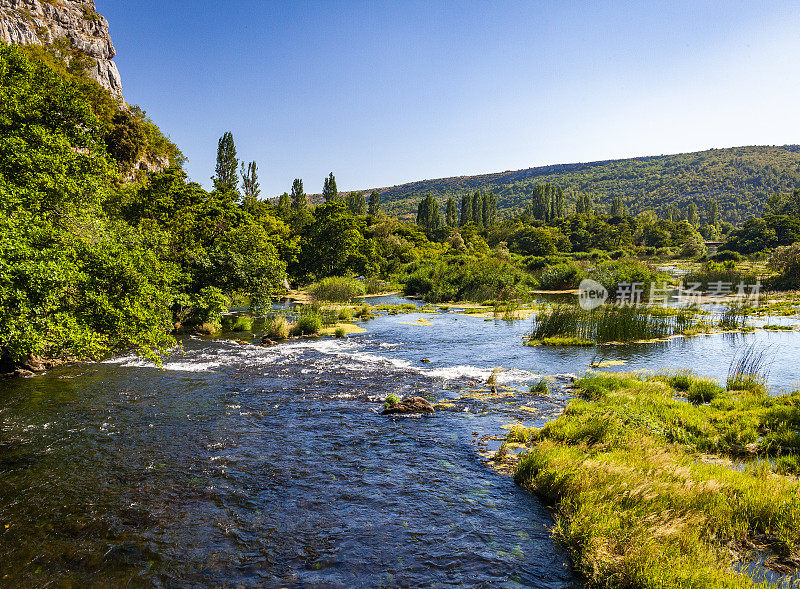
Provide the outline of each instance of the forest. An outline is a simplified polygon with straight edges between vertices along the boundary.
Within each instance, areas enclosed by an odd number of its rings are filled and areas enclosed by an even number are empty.
[[[520,212],[525,209],[537,185],[551,183],[562,187],[571,206],[586,195],[591,195],[600,207],[608,207],[618,197],[633,215],[650,210],[666,217],[672,207],[685,217],[688,206],[692,203],[702,212],[712,202],[718,203],[722,220],[736,224],[759,215],[769,199],[776,194],[791,193],[800,183],[800,145],[781,146],[754,146],[717,149],[691,153],[548,166],[476,176],[464,176],[422,181],[378,189],[387,211],[406,219],[411,219],[416,202],[429,192],[443,204],[449,196],[477,190],[492,191],[497,197],[499,209],[511,213]]]
[[[304,288],[328,277],[359,278],[367,292],[395,290],[433,302],[526,299],[537,289],[571,289],[591,274],[612,291],[618,283],[654,280],[663,259],[696,259],[713,270],[744,258],[771,260],[775,287],[797,287],[800,229],[800,193],[794,189],[797,151],[787,148],[725,150],[664,159],[639,159],[548,173],[484,189],[457,185],[440,204],[436,190],[414,198],[415,223],[389,214],[404,202],[379,191],[339,193],[333,173],[323,179],[321,201],[313,205],[299,177],[289,191],[274,199],[262,198],[256,162],[240,159],[230,131],[219,138],[212,191],[186,178],[181,152],[138,107],[124,107],[85,76],[79,58],[65,62],[56,48],[0,47],[0,373],[31,358],[99,358],[113,350],[130,347],[153,359],[176,342],[176,335],[202,327],[212,333],[230,306],[246,306],[259,314],[290,288]],[[689,179],[699,194],[715,178],[720,191],[685,206],[674,186]],[[719,253],[709,256],[706,240],[725,241]],[[735,182],[724,179],[713,170],[729,166]],[[775,172],[772,182],[757,181],[768,167]],[[154,161],[170,162],[157,171],[147,171]],[[625,187],[637,186],[636,204]],[[647,190],[660,177],[663,188]],[[738,228],[730,222],[752,216]]]

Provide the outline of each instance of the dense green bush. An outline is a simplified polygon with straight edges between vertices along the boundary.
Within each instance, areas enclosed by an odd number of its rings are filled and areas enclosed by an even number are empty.
[[[365,286],[363,282],[353,278],[333,276],[326,278],[311,286],[309,290],[313,298],[318,301],[335,302],[347,302],[351,301],[357,297],[365,294]]]
[[[586,277],[586,273],[584,269],[576,264],[568,263],[561,263],[546,268],[538,278],[538,284],[540,289],[547,290],[552,290],[573,289],[578,287],[581,281]]]

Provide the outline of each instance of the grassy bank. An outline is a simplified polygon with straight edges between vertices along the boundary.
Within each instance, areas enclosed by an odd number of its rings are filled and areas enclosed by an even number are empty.
[[[757,378],[731,380],[740,390],[726,390],[715,382],[686,375],[591,374],[576,383],[577,396],[558,419],[540,428],[515,433],[515,440],[524,439],[531,448],[516,465],[515,480],[555,506],[557,538],[570,550],[577,570],[592,587],[750,587],[754,581],[731,568],[736,559],[748,559],[748,552],[756,545],[772,553],[770,560],[775,567],[790,566],[800,541],[800,485],[792,474],[798,471],[800,448],[800,393],[771,398]]]

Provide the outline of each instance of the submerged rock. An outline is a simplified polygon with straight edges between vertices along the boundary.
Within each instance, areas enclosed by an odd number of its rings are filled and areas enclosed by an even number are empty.
[[[419,396],[406,398],[383,411],[380,415],[420,413],[434,413],[434,407],[425,399]]]

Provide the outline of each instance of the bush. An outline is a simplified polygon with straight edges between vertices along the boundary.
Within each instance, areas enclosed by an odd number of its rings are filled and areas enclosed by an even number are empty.
[[[388,409],[400,402],[400,398],[395,395],[391,393],[386,397],[386,399],[384,405],[385,408]]]
[[[243,315],[236,318],[232,326],[232,331],[238,332],[245,331],[252,331],[254,321],[253,318],[247,315]]]
[[[539,278],[539,288],[547,290],[557,290],[577,288],[586,275],[584,269],[575,264],[566,263],[548,267],[545,269]]]
[[[280,340],[286,339],[290,333],[290,327],[284,316],[275,316],[268,320],[265,327],[265,334],[269,339]]]
[[[707,403],[711,401],[725,390],[714,381],[703,379],[695,379],[689,387],[687,396],[689,400],[694,403]]]
[[[344,338],[346,335],[346,330],[342,327],[337,327],[335,330],[334,334],[336,338]]]
[[[294,325],[292,329],[294,335],[310,335],[319,333],[322,328],[322,319],[320,315],[315,313],[310,313],[308,314],[302,315]]]
[[[710,260],[719,263],[730,261],[739,262],[743,260],[743,256],[739,253],[734,251],[723,250],[716,253],[710,257]]]
[[[329,277],[311,286],[310,291],[311,295],[315,300],[331,302],[348,302],[357,297],[365,294],[365,287],[363,283],[353,278],[341,277]]]
[[[769,266],[781,274],[776,281],[776,286],[783,288],[800,288],[800,241],[790,246],[782,247],[777,248],[769,260]]]

